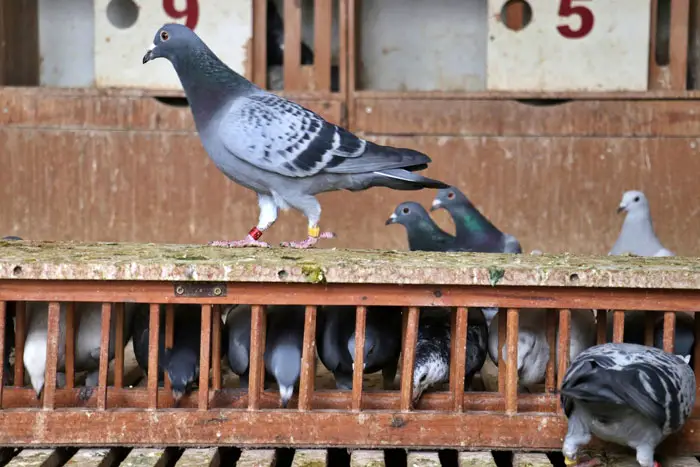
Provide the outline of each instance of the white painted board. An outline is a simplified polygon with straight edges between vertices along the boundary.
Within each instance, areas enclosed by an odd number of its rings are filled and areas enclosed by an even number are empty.
[[[532,13],[531,22],[519,31],[510,30],[501,20],[501,9],[507,0],[488,0],[488,18],[487,85],[490,90],[532,91],[645,91],[648,87],[648,72],[650,29],[650,0],[528,0]]]
[[[142,65],[142,58],[159,28],[166,23],[176,22],[190,26],[226,64],[241,74],[246,74],[247,49],[252,37],[252,0],[95,0],[94,8],[95,20],[94,38],[95,70],[95,87],[127,87],[154,90],[178,90],[182,88],[172,65],[162,58]]]

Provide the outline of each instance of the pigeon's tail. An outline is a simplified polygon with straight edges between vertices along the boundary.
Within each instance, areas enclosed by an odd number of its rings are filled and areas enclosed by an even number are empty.
[[[375,171],[374,174],[380,176],[375,179],[375,186],[383,186],[398,190],[419,190],[425,188],[430,188],[437,189],[448,188],[450,186],[438,180],[429,178],[405,169],[386,169],[388,170]]]

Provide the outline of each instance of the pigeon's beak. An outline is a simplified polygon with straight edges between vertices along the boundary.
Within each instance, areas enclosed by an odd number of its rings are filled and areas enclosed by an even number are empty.
[[[280,386],[280,394],[281,404],[283,408],[286,408],[293,394],[294,387],[292,386]]]
[[[385,225],[390,225],[395,223],[397,218],[397,214],[393,213],[392,214],[387,220],[385,223]]]
[[[625,211],[626,207],[626,206],[621,204],[617,209],[617,214],[621,213],[621,212]]]
[[[143,64],[145,64],[154,58],[153,55],[153,51],[155,48],[156,47],[155,44],[152,44],[147,51],[143,57]]]
[[[434,199],[430,208],[431,213],[432,212],[442,207],[442,204],[440,200],[438,199]]]
[[[43,392],[43,387],[37,391],[36,394],[36,399],[39,400],[40,400]]]
[[[177,390],[173,389],[172,391],[172,395],[176,405],[179,405],[179,403],[184,394],[184,391]]]

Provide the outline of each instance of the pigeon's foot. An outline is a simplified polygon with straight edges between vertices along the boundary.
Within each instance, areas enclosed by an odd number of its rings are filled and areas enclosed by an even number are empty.
[[[319,227],[309,227],[308,231],[308,235],[307,239],[302,241],[284,242],[281,243],[281,246],[301,249],[305,249],[309,248],[318,243],[319,239],[328,239],[335,238],[336,234],[332,232],[321,232]]]
[[[214,246],[234,248],[247,247],[258,247],[267,248],[271,246],[268,243],[256,240],[252,236],[248,235],[245,239],[241,240],[233,241],[215,241],[209,242],[209,246]]]

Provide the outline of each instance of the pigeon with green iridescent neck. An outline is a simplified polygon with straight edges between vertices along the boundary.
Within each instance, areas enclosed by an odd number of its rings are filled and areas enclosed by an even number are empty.
[[[400,224],[404,226],[407,233],[409,248],[412,251],[459,251],[455,246],[456,237],[441,229],[432,219],[427,211],[419,204],[415,202],[406,202],[399,204],[387,221],[385,225]]]
[[[453,219],[456,229],[456,247],[463,251],[487,253],[522,253],[521,245],[514,236],[502,232],[489,221],[469,200],[461,191],[454,187],[449,187],[438,191],[437,195],[432,204],[431,212],[443,207],[449,212]]]
[[[448,185],[415,173],[426,168],[431,159],[426,155],[415,150],[382,146],[363,139],[327,121],[317,114],[289,100],[259,88],[224,64],[193,31],[180,24],[166,24],[156,32],[153,44],[143,57],[143,64],[162,56],[171,62],[181,82],[192,111],[195,124],[204,148],[216,166],[231,180],[257,193],[260,212],[258,223],[243,240],[212,243],[221,247],[269,246],[257,239],[277,220],[278,210],[293,208],[303,213],[308,220],[308,237],[303,241],[282,243],[295,248],[308,248],[316,244],[320,238],[332,238],[336,234],[320,230],[321,206],[315,196],[321,193],[341,190],[360,191],[375,187],[385,187],[398,190],[419,190],[425,188],[443,188]]]

